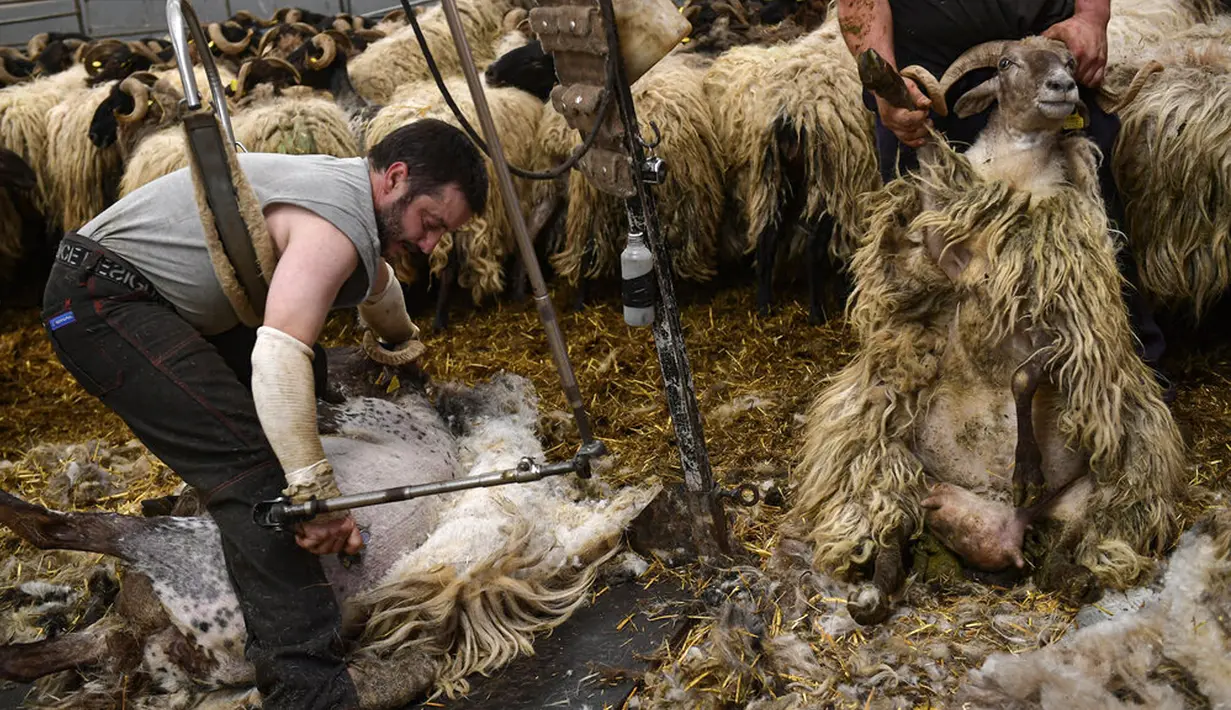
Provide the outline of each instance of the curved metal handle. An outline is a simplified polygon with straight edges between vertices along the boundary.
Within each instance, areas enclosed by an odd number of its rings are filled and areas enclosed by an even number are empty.
[[[198,48],[198,54],[208,77],[214,109],[220,120],[228,141],[243,151],[243,146],[236,141],[231,124],[224,93],[212,54],[209,50],[209,42],[202,30],[194,9],[188,0],[167,0],[166,9],[168,28],[184,90],[184,100],[190,110],[198,110],[202,105],[188,48],[188,41],[185,30],[187,28]]]

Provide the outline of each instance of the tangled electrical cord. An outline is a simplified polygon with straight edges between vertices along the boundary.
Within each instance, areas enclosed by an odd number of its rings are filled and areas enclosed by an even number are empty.
[[[583,142],[565,162],[545,172],[533,172],[508,164],[508,168],[513,175],[532,180],[552,180],[571,170],[592,146],[611,106],[616,82],[614,63],[609,56],[606,63],[606,82],[593,127]],[[492,158],[487,144],[476,133],[457,106],[447,88],[432,56],[413,9],[406,0],[400,1],[422,51],[427,65],[445,101],[452,111],[463,129],[486,156]]]

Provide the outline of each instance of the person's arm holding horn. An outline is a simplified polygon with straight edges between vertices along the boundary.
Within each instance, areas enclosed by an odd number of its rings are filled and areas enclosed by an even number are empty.
[[[848,48],[857,59],[864,50],[872,49],[893,67],[897,68],[894,48],[892,12],[889,0],[838,0],[839,26]],[[879,95],[875,95],[879,114],[884,125],[895,134],[902,144],[914,148],[921,146],[928,135],[928,111],[932,102],[909,77],[901,77],[917,107],[913,110],[896,107]]]

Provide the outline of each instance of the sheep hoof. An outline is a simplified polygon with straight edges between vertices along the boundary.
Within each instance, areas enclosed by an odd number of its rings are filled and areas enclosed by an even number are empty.
[[[875,625],[884,621],[889,615],[890,608],[887,594],[884,593],[873,584],[863,584],[848,596],[848,611],[854,621],[863,626]]]
[[[1055,593],[1061,601],[1070,606],[1078,607],[1095,602],[1102,597],[1103,589],[1097,578],[1090,569],[1067,559],[1061,553],[1052,553],[1045,558],[1034,575],[1035,584],[1042,593]]]

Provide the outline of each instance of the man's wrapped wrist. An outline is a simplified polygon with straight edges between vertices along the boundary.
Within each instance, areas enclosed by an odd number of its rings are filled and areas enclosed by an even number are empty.
[[[282,492],[294,504],[301,504],[313,499],[324,500],[335,498],[341,495],[336,483],[332,468],[327,459],[323,459],[309,466],[285,473],[287,485]],[[326,520],[346,516],[345,510],[332,513],[322,514],[316,518]]]

